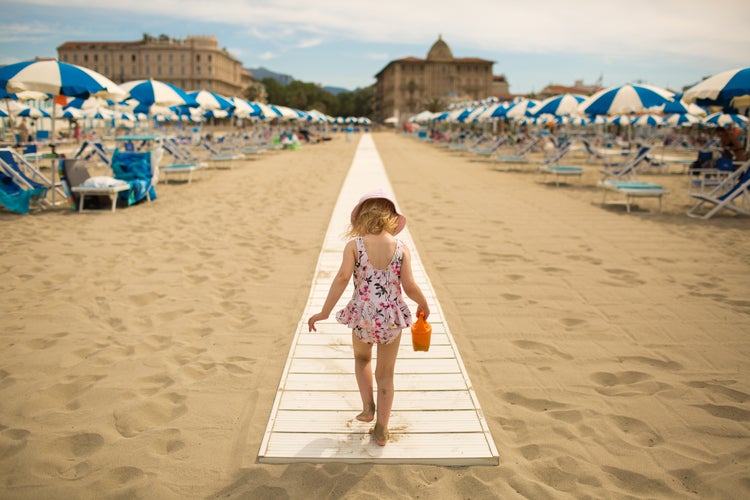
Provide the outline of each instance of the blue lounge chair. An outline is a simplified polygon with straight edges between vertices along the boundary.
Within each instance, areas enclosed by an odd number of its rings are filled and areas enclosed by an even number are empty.
[[[101,142],[84,141],[79,148],[73,158],[88,161],[93,158],[97,158],[107,166],[110,166],[110,158],[111,154]]]
[[[624,181],[622,180],[603,180],[598,185],[604,189],[602,201],[602,205],[605,205],[608,192],[615,191],[625,195],[627,212],[631,213],[631,205],[634,199],[647,197],[658,198],[659,202],[659,212],[662,212],[662,197],[669,192],[659,184],[633,180]]]
[[[687,212],[688,216],[696,218],[708,219],[724,208],[743,215],[750,215],[750,160],[748,160],[730,175],[724,179],[721,183],[708,193],[689,193],[691,197],[695,198],[699,201]],[[714,205],[709,211],[704,214],[700,214],[699,211],[705,204]]]

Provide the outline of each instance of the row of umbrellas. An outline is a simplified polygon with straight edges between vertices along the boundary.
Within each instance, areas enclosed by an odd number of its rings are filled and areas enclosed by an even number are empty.
[[[104,107],[116,103],[124,103],[125,111],[122,117],[126,119],[135,119],[140,114],[153,115],[155,111],[172,116],[195,116],[194,109],[200,108],[202,117],[209,116],[220,118],[231,115],[245,117],[274,118],[290,120],[323,121],[337,123],[370,124],[369,119],[360,117],[342,117],[334,118],[315,110],[305,112],[283,106],[269,105],[247,101],[239,98],[227,98],[205,90],[189,93],[171,84],[154,80],[141,80],[128,82],[118,85],[99,73],[86,68],[54,60],[40,60],[15,63],[0,68],[0,98],[34,99],[54,97],[51,114],[37,108],[16,109],[16,116],[46,117],[67,117],[86,116],[93,112],[80,110],[86,102],[90,102],[92,97],[110,100],[100,102],[93,100],[97,108],[91,116],[110,119],[118,112]],[[58,101],[62,101],[56,96],[76,97],[71,104],[67,103],[60,113],[57,109]],[[51,138],[54,137],[55,120],[52,120]],[[12,112],[11,105],[8,99],[7,111]]]
[[[723,72],[707,79],[688,90],[681,96],[655,86],[627,84],[604,89],[589,97],[572,94],[555,96],[540,102],[527,99],[520,99],[507,103],[492,103],[456,109],[435,114],[425,111],[413,117],[412,121],[421,122],[447,120],[461,123],[486,121],[500,118],[522,120],[531,118],[560,120],[564,116],[569,121],[584,123],[596,122],[596,116],[618,117],[609,120],[619,120],[624,123],[634,121],[638,124],[658,125],[661,118],[655,115],[632,118],[632,114],[658,113],[668,115],[683,115],[678,118],[661,119],[670,124],[682,124],[695,121],[716,125],[738,124],[743,125],[747,123],[747,117],[733,113],[722,113],[699,120],[708,113],[700,106],[721,106],[725,111],[732,112],[750,107],[750,68],[741,68]]]

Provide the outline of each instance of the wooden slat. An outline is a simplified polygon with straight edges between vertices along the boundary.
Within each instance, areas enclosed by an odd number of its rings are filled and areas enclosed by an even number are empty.
[[[358,392],[355,386],[354,390],[348,391],[284,391],[281,398],[279,409],[296,410],[354,410],[361,411],[362,403]],[[393,410],[419,410],[426,411],[446,409],[463,410],[471,410],[475,408],[472,400],[466,391],[397,391],[394,398]]]
[[[460,373],[461,369],[456,359],[441,358],[437,359],[424,359],[407,359],[397,360],[395,369],[396,373]],[[294,358],[291,363],[289,371],[293,373],[349,373],[353,374],[354,363],[353,359],[300,359]]]
[[[482,432],[475,410],[435,410],[433,411],[392,411],[389,426],[390,432],[395,434],[414,433]],[[359,421],[355,418],[357,412],[345,411],[311,411],[279,410],[274,428],[275,432],[343,433],[368,433],[373,424]]]
[[[370,435],[358,433],[326,434],[296,433],[276,433],[269,442],[268,453],[263,461],[267,463],[287,463],[291,461],[299,461],[365,463],[369,462],[403,464],[468,465],[497,465],[497,459],[488,452],[489,446],[484,433],[457,433],[451,432],[439,434],[393,434],[388,446],[381,447],[370,441]]]
[[[301,391],[334,390],[357,390],[356,381],[352,373],[289,373],[283,388],[287,390]],[[450,373],[422,374],[418,373],[397,373],[394,377],[394,384],[398,389],[408,391],[417,391],[446,390],[467,390],[466,381],[460,372]],[[376,380],[374,384],[377,387]]]

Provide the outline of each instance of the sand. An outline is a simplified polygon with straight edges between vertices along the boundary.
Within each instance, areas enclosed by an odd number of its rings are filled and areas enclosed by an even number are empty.
[[[421,257],[440,300],[500,453],[499,467],[452,467],[332,464],[260,465],[255,460],[294,332],[302,313],[329,217],[357,144],[339,135],[327,143],[269,154],[231,170],[211,171],[192,184],[160,185],[156,202],[110,212],[72,213],[64,209],[25,216],[1,212],[0,349],[0,496],[4,498],[644,498],[740,498],[750,496],[750,378],[748,372],[750,317],[750,219],[723,214],[707,222],[687,218],[684,176],[654,175],[672,190],[660,215],[653,200],[644,200],[631,215],[621,206],[600,207],[594,166],[580,185],[551,186],[529,172],[497,172],[490,165],[392,132],[380,132],[374,138]]]

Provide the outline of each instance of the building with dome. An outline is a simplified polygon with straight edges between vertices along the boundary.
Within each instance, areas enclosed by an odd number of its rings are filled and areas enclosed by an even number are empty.
[[[494,77],[492,70],[494,61],[472,57],[456,58],[446,42],[439,36],[428,52],[426,59],[408,57],[389,62],[376,76],[377,81],[375,94],[374,119],[381,122],[391,117],[395,117],[397,122],[401,122],[422,111],[431,107],[443,108],[453,102],[478,100],[507,91],[507,83],[504,77]],[[504,89],[497,89],[497,81],[505,85]]]

